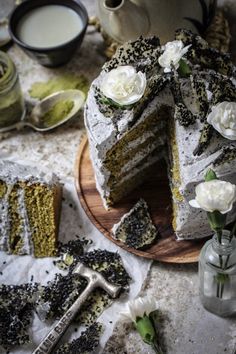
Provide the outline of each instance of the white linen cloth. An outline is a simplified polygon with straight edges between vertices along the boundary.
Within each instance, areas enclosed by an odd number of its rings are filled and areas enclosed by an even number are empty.
[[[113,304],[103,312],[98,321],[105,325],[105,330],[101,338],[99,351],[97,352],[101,353],[107,340],[110,336],[122,310],[125,302],[136,297],[140,291],[151,264],[150,261],[137,257],[123,250],[104,237],[91,223],[80,204],[73,182],[70,181],[64,184],[61,218],[59,236],[59,240],[65,243],[72,239],[77,235],[84,237],[93,241],[92,245],[88,246],[88,250],[97,249],[99,248],[114,252],[118,252],[122,258],[124,266],[132,279],[129,292],[126,294],[122,295],[120,299],[115,300]],[[54,258],[45,258],[37,259],[30,256],[18,256],[8,255],[0,251],[0,270],[2,273],[0,280],[0,284],[21,284],[29,282],[33,275],[33,281],[45,285],[48,281],[53,279],[55,274],[61,272],[53,263]],[[49,331],[51,327],[50,324],[40,321],[35,313],[31,331],[32,343],[12,350],[11,353],[24,354],[30,354],[36,347]],[[64,337],[64,341],[78,337],[81,330],[74,332],[74,325],[70,327]],[[6,351],[0,349],[0,353],[5,353]]]

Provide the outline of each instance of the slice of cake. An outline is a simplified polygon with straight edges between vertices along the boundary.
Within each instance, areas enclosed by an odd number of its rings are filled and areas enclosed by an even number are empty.
[[[236,183],[236,118],[233,108],[225,112],[226,121],[216,122],[215,127],[207,121],[209,114],[220,104],[230,103],[232,108],[236,103],[236,71],[228,54],[223,54],[209,47],[204,39],[186,30],[177,30],[176,40],[160,47],[158,38],[141,38],[133,42],[129,42],[121,46],[110,61],[105,64],[99,76],[95,79],[90,88],[85,110],[85,120],[90,148],[90,154],[95,174],[96,185],[106,208],[115,203],[144,180],[152,172],[152,165],[165,155],[168,165],[170,186],[173,198],[173,227],[178,239],[191,239],[205,237],[211,233],[205,213],[191,207],[188,202],[194,197],[194,187],[201,181],[209,168],[213,168],[221,179],[232,183]],[[142,91],[142,95],[136,101],[130,100],[130,104],[119,102],[125,90],[129,92],[130,88],[136,96]],[[223,131],[227,128],[232,134],[227,138],[218,131],[219,126]],[[145,74],[146,84],[145,90],[141,91],[140,80]],[[227,220],[231,222],[236,216],[236,206]],[[110,85],[110,93],[104,82],[108,81]],[[115,102],[111,93],[116,93]],[[131,75],[135,68],[136,77]],[[123,69],[122,75],[115,79]],[[122,81],[126,75],[125,85]],[[219,120],[225,116],[221,113]],[[129,71],[124,73],[128,65]],[[174,54],[173,60],[168,59]],[[110,78],[113,74],[113,83]]]
[[[114,238],[124,243],[129,247],[132,247],[138,249],[146,247],[153,243],[156,238],[158,234],[157,230],[151,219],[148,209],[147,203],[141,198],[130,211],[122,216],[121,221],[113,226],[112,231]]]
[[[163,148],[167,137],[168,103],[171,97],[162,92],[168,81],[166,77],[159,75],[157,68],[159,64],[157,60],[160,53],[159,40],[155,38],[134,41],[121,46],[112,60],[106,64],[98,78],[93,82],[89,92],[85,112],[85,120],[90,146],[91,158],[95,173],[96,185],[106,208],[118,201],[131,190],[143,181],[150,172],[152,165],[159,159],[163,157]],[[131,64],[147,75],[146,88],[143,97],[134,105],[123,107],[106,99],[101,91],[101,85],[106,74],[116,67]]]
[[[57,239],[61,200],[61,186],[57,177],[53,174],[47,174],[29,166],[25,166],[8,161],[0,161],[0,249],[10,254],[34,254],[35,257],[43,257],[56,255],[57,247]]]

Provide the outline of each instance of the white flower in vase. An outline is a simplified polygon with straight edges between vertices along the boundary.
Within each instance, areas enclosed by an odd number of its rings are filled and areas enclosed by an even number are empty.
[[[135,68],[129,65],[121,66],[116,68],[105,74],[102,80],[100,87],[101,92],[108,98],[122,106],[129,105],[133,104],[140,100],[144,93],[146,88],[146,75],[140,71],[137,72]]]
[[[232,208],[233,204],[236,200],[236,185],[232,184],[229,182],[222,181],[215,178],[214,180],[203,182],[197,185],[195,190],[196,194],[195,199],[189,201],[190,205],[196,208],[200,208],[208,212],[213,212],[217,210],[222,214],[228,213]]]
[[[219,242],[221,243],[222,232],[226,224],[227,213],[232,210],[234,202],[236,201],[236,185],[229,182],[218,180],[216,175],[214,171],[210,169],[207,172],[205,176],[205,181],[196,186],[195,190],[196,194],[195,199],[189,201],[189,204],[193,207],[202,209],[206,211],[209,223],[210,223],[211,229],[215,231],[218,237]]]
[[[235,233],[236,224],[233,228],[231,232],[224,230],[227,218],[227,213],[232,210],[234,202],[236,201],[236,185],[229,182],[218,180],[216,174],[213,170],[209,169],[205,176],[205,181],[197,185],[195,189],[196,195],[195,199],[189,201],[190,205],[196,208],[200,208],[206,211],[208,220],[211,228],[215,233],[212,240],[210,240],[204,245],[199,258],[200,295],[204,306],[210,311],[217,314],[223,314],[225,310],[231,312],[227,308],[223,303],[225,299],[225,287],[230,287],[230,273],[228,270],[231,260],[231,255],[233,255],[233,249],[231,243]],[[230,291],[227,289],[227,303],[230,303],[229,298]],[[215,300],[223,301],[220,305],[215,306]],[[213,302],[208,302],[211,297]]]

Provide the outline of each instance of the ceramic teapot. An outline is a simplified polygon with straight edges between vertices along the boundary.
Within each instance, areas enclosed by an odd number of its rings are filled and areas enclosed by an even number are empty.
[[[162,43],[173,40],[175,30],[179,28],[186,28],[191,30],[196,33],[203,34],[213,18],[216,6],[216,0],[97,0],[98,6],[98,15],[102,26],[107,34],[113,38],[117,42],[122,43],[128,40],[133,40],[141,35],[146,36],[153,35],[157,35],[160,39]]]

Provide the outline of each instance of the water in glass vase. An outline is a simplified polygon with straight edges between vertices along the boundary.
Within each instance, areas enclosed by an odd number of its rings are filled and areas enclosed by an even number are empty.
[[[231,316],[236,314],[236,239],[231,237],[229,231],[224,230],[221,241],[221,244],[215,234],[212,240],[208,241],[203,248],[200,255],[199,263],[200,295],[201,301],[204,307],[209,311],[222,317]]]

